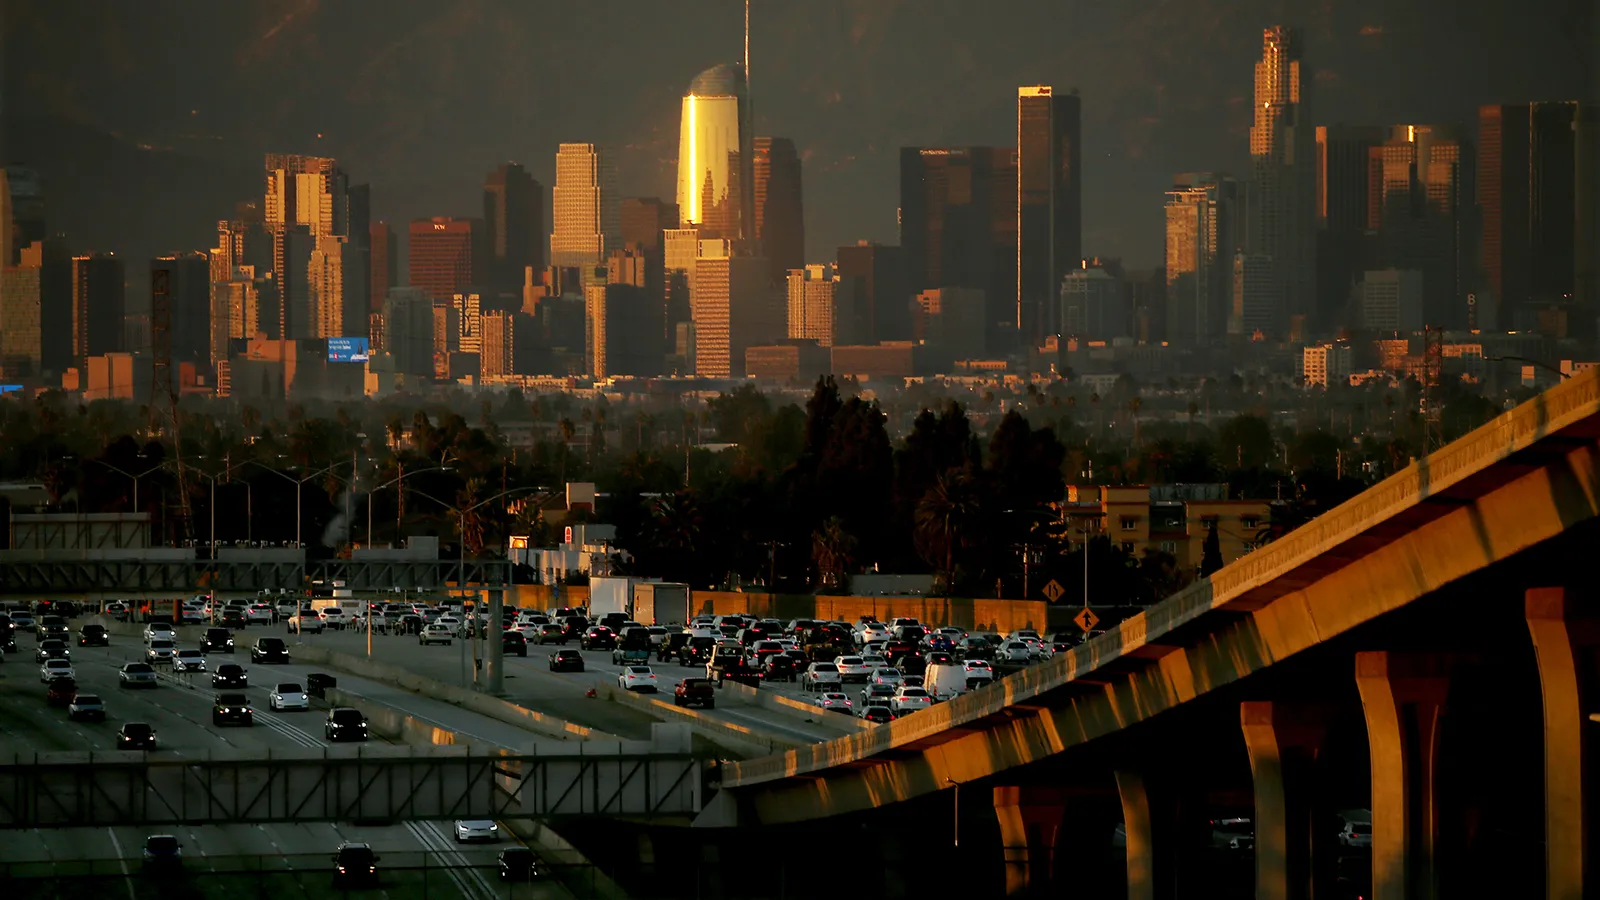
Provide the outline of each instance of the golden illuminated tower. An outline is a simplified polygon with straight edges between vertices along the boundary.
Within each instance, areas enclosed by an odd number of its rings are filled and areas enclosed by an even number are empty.
[[[730,240],[745,248],[754,240],[754,141],[748,117],[746,81],[741,64],[722,64],[702,72],[692,81],[682,103],[677,198],[683,227],[698,227],[702,239]]]

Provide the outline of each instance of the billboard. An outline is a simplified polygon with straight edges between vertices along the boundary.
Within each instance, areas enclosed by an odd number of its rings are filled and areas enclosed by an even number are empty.
[[[328,362],[367,362],[369,358],[369,339],[365,337],[343,337],[339,338],[327,338]]]

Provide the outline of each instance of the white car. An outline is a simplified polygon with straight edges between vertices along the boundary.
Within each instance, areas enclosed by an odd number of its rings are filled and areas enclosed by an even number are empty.
[[[153,664],[160,663],[171,663],[176,652],[176,648],[172,641],[163,639],[155,639],[150,642],[146,652],[146,662]]]
[[[887,666],[887,660],[883,655],[875,653],[867,653],[862,655],[862,659],[863,663],[872,669]]]
[[[253,624],[272,624],[275,617],[275,608],[267,603],[255,603],[247,607],[245,615],[248,623]]]
[[[326,629],[321,617],[313,613],[300,613],[289,617],[288,622],[288,630],[292,633],[321,633]]]
[[[898,686],[902,683],[902,674],[898,668],[887,666],[882,666],[874,669],[869,677],[869,683]]]
[[[657,692],[658,688],[657,677],[649,666],[626,666],[618,676],[618,686],[627,691],[640,691]]]
[[[144,641],[148,644],[153,640],[160,639],[170,641],[174,639],[175,634],[172,624],[165,622],[151,622],[145,626],[143,633]]]
[[[826,710],[841,710],[853,713],[853,705],[846,694],[838,692],[828,692],[819,697],[814,701],[816,706]]]
[[[499,839],[498,828],[497,824],[491,820],[456,820],[455,825],[455,838],[458,843],[463,843],[471,841],[495,841]]]
[[[423,627],[418,635],[418,644],[423,645],[441,643],[450,646],[456,634],[452,628],[440,621]]]
[[[204,655],[198,649],[181,649],[174,652],[171,661],[174,672],[206,672],[206,665]]]
[[[658,647],[665,643],[669,632],[666,626],[648,626],[649,640],[653,647]]]
[[[837,666],[832,663],[816,662],[808,665],[807,669],[801,675],[801,689],[808,692],[820,691],[826,693],[837,692],[842,684]]]
[[[75,678],[75,669],[69,660],[63,659],[48,659],[39,669],[41,682],[48,682],[61,678]]]
[[[298,613],[298,602],[293,598],[285,600],[279,600],[276,604],[275,608],[279,617],[285,619],[294,616]]]
[[[918,687],[901,687],[890,701],[891,708],[897,716],[904,715],[921,709],[925,709],[932,705],[932,698],[925,689]]]
[[[843,682],[866,682],[870,676],[873,668],[864,661],[863,657],[857,656],[839,656],[834,659],[834,663],[837,668]]]
[[[461,637],[465,637],[469,636],[469,630],[461,618],[451,615],[440,615],[429,624],[442,626],[446,628],[452,633]]]
[[[855,631],[855,639],[858,645],[864,645],[870,642],[887,640],[891,635],[889,628],[881,623],[864,623]]]
[[[344,609],[336,606],[330,606],[320,610],[319,615],[325,627],[336,629],[343,629],[349,620]]]
[[[302,685],[298,683],[278,683],[269,694],[269,709],[274,711],[293,710],[310,710],[309,697],[305,692]]]
[[[966,676],[969,682],[976,679],[984,679],[993,680],[994,672],[988,661],[981,659],[968,659],[961,663],[966,672]]]
[[[1008,662],[1017,663],[1027,663],[1033,658],[1034,652],[1025,641],[1014,640],[1005,642],[997,652],[997,656]]]

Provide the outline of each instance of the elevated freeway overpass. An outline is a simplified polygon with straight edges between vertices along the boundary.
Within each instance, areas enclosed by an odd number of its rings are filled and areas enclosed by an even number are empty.
[[[850,815],[969,786],[958,810],[996,811],[1010,894],[1049,884],[1053,860],[1064,859],[1060,837],[1083,796],[1106,793],[1120,814],[1129,897],[1172,896],[1181,861],[1169,828],[1186,792],[1222,777],[1208,768],[1244,773],[1241,801],[1252,808],[1256,897],[1306,897],[1328,835],[1308,824],[1326,803],[1318,788],[1333,776],[1330,747],[1338,736],[1350,782],[1371,811],[1371,897],[1432,897],[1440,885],[1468,889],[1482,837],[1469,823],[1496,810],[1514,810],[1539,859],[1517,870],[1531,896],[1575,898],[1593,890],[1593,772],[1594,654],[1600,611],[1591,574],[1599,529],[1600,372],[1586,372],[1533,399],[1295,531],[1078,648],[1002,682],[884,727],[723,767],[720,792],[697,822],[706,826],[780,825]],[[1495,768],[1496,777],[1483,784],[1459,773],[1467,758]]]

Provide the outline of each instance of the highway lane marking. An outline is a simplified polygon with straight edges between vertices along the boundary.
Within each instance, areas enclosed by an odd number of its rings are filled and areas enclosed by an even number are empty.
[[[135,889],[123,851],[113,829],[108,827],[107,831],[118,859],[119,865],[123,874],[128,894],[129,900],[137,900]]]
[[[483,896],[493,898],[494,892],[483,880],[480,873],[471,868],[463,856],[458,852],[450,850],[445,838],[433,823],[406,821],[405,826],[425,848],[431,850],[448,865],[446,871],[464,898],[473,898],[479,894],[468,885],[466,878],[470,878],[483,892]],[[467,869],[465,877],[458,871],[458,867]]]

